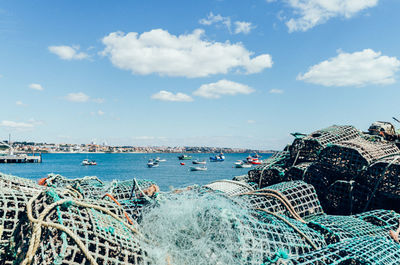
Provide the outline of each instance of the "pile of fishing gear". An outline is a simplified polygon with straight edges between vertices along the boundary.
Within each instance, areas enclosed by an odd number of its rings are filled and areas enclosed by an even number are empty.
[[[210,265],[230,265],[234,264],[257,265],[277,264],[296,265],[400,265],[399,188],[400,152],[395,142],[388,141],[386,137],[362,133],[351,126],[334,126],[306,135],[297,134],[293,144],[266,160],[246,175],[230,180],[218,180],[203,186],[190,186],[161,193],[156,183],[148,180],[133,179],[128,181],[114,181],[105,183],[95,176],[73,179],[54,174],[50,174],[38,182],[0,173],[0,264],[56,264],[75,265],[82,264],[99,265],[103,264]]]

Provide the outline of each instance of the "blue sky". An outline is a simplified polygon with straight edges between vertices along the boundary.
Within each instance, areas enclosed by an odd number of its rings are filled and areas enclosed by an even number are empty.
[[[399,117],[400,21],[400,2],[395,0],[267,0],[229,1],[225,0],[181,1],[94,1],[0,1],[0,89],[3,99],[0,108],[0,136],[5,140],[10,132],[14,140],[79,143],[86,143],[92,140],[117,145],[197,145],[280,149],[291,140],[290,131],[308,132],[334,124],[352,124],[365,131],[374,120],[391,120],[392,115]]]

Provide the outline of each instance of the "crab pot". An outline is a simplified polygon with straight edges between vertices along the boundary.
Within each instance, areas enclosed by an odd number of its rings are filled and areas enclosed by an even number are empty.
[[[290,167],[285,176],[286,179],[289,180],[304,180],[304,176],[308,169],[312,164],[311,162],[304,162]]]
[[[372,190],[376,189],[376,191],[387,198],[390,198],[396,200],[400,203],[400,155],[398,156],[388,157],[381,159],[370,166],[367,171],[363,180],[366,181],[363,183],[372,189]]]
[[[238,195],[242,193],[250,192],[254,190],[253,184],[253,186],[249,184],[237,181],[225,180],[221,180],[219,181],[215,181],[203,186],[206,188],[216,192],[220,192],[227,195],[228,196],[233,196]]]
[[[316,161],[318,158],[319,152],[325,148],[329,144],[339,143],[345,141],[356,138],[360,137],[361,133],[353,126],[340,126],[334,125],[325,129],[319,130],[312,133],[302,138],[296,138],[291,146],[289,147],[291,159],[300,162]]]
[[[330,145],[325,148],[321,153],[319,163],[325,168],[335,172],[356,175],[360,174],[364,170],[374,162],[388,156],[396,155],[400,155],[400,151],[397,146],[391,143],[381,142],[374,142],[366,140],[362,138],[357,138],[348,141]]]
[[[332,244],[353,238],[356,238],[368,236],[379,237],[391,239],[388,231],[397,229],[400,215],[396,213],[388,211],[381,210],[377,211],[366,212],[360,215],[345,216],[335,215],[321,215],[314,218],[308,225],[325,236],[327,244]],[[380,220],[381,216],[386,219]]]
[[[22,191],[4,187],[0,189],[0,227],[2,231],[0,234],[0,264],[13,264],[14,258],[12,248],[12,241],[13,235],[20,221],[25,213],[25,208],[29,200],[35,193],[22,192]]]
[[[282,201],[273,196],[269,195],[271,190],[275,191],[285,198],[290,204],[298,215],[303,218],[308,218],[316,215],[323,214],[323,210],[318,199],[317,195],[313,186],[301,181],[292,181],[290,182],[284,182],[277,184],[258,190],[240,195],[238,196],[245,201],[247,205],[247,207],[256,209],[259,208],[272,212],[292,217],[285,206]]]
[[[367,236],[347,240],[334,244],[328,246],[315,251],[312,251],[300,256],[291,258],[283,262],[288,265],[330,265],[334,264],[341,265],[359,265],[376,264],[395,265],[400,264],[400,245],[392,240],[381,238]]]
[[[272,165],[272,166],[251,170],[248,172],[249,178],[249,182],[253,182],[257,184],[259,188],[261,188],[275,184],[285,181],[285,177],[286,169],[283,168],[279,166]]]
[[[41,230],[38,236],[38,248],[32,252],[32,264],[90,264],[90,257],[98,264],[148,264],[146,254],[141,250],[139,242],[139,236],[129,228],[129,226],[120,207],[113,202],[101,201],[99,205],[118,214],[116,218],[104,211],[97,209],[93,206],[96,201],[74,199],[52,208],[50,204],[66,198],[52,190],[48,190],[39,195],[34,201],[32,205],[32,215],[35,220],[44,216],[44,222],[41,226]],[[41,225],[24,218],[20,223],[19,227],[16,232],[14,240],[18,243],[16,247],[17,259],[18,264],[28,257],[27,251],[30,245],[35,243],[33,239],[35,225]],[[83,206],[77,203],[89,203]],[[60,228],[51,225],[56,223]],[[82,247],[77,243],[81,241]]]

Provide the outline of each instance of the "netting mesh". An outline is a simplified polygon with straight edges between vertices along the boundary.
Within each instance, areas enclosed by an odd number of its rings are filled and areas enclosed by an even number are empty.
[[[389,240],[384,238],[368,237],[361,237],[348,240],[335,244],[331,245],[316,251],[310,252],[304,255],[287,260],[283,260],[281,264],[294,265],[365,265],[369,264],[384,265],[395,265],[399,264],[400,258],[400,244],[394,244]]]
[[[346,172],[349,174],[358,174],[373,162],[387,156],[400,155],[400,151],[395,144],[390,143],[374,142],[369,141],[362,138],[358,138],[327,146],[321,153],[320,158],[321,156],[320,162],[324,167],[337,172]]]
[[[313,186],[301,181],[294,181],[290,182],[284,182],[251,192],[245,193],[239,196],[247,203],[247,207],[258,209],[257,208],[264,209],[268,211],[285,215],[293,218],[293,213],[289,211],[294,211],[295,215],[302,218],[308,218],[317,215],[322,214],[323,210],[318,199],[317,195]]]
[[[206,185],[203,186],[214,191],[217,191],[222,192],[229,196],[232,196],[247,192],[253,191],[254,190],[253,185],[237,181],[225,180],[219,180],[221,181],[216,181]]]
[[[334,125],[327,128],[320,130],[316,131],[305,137],[295,139],[293,143],[289,148],[290,152],[290,156],[292,160],[296,160],[298,162],[314,161],[318,159],[319,152],[323,149],[329,144],[333,144],[357,138],[361,136],[361,132],[352,126],[342,126]]]
[[[240,198],[232,199],[220,193],[212,193],[202,189],[193,189],[177,194],[171,193],[163,195],[155,207],[150,207],[144,212],[141,224],[141,231],[149,240],[148,244],[144,245],[146,252],[155,259],[155,264],[172,264],[260,264],[272,260],[277,253],[283,252],[289,255],[298,255],[326,245],[321,235],[299,221],[289,218],[243,207],[243,203],[239,202]]]
[[[19,264],[29,260],[33,264],[83,264],[87,263],[106,264],[146,264],[146,255],[139,247],[139,235],[134,232],[135,223],[129,224],[123,211],[115,202],[71,198],[57,193],[55,189],[48,189],[32,201],[31,211],[27,208],[27,218],[21,221],[15,239],[18,244],[16,248],[17,257],[15,261]],[[37,249],[33,252],[30,247],[38,244]],[[41,228],[37,234],[37,227]],[[29,218],[30,212],[32,216]]]

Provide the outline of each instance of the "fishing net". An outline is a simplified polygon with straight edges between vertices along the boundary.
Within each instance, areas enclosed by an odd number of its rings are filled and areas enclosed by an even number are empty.
[[[14,244],[13,235],[22,217],[25,213],[25,208],[30,198],[35,195],[33,193],[9,188],[2,187],[0,190],[0,264],[12,264],[14,259],[13,255],[14,253],[10,251],[10,247]]]
[[[96,199],[100,198],[104,195],[106,187],[107,187],[98,177],[94,176],[88,176],[81,178],[77,178],[71,179],[58,174],[48,174],[46,181],[46,186],[54,187],[63,188],[70,186],[77,190],[81,193],[83,197]]]
[[[21,221],[15,237],[16,246],[15,253],[17,253],[16,262],[20,264],[119,264],[147,264],[146,255],[139,246],[139,235],[136,230],[136,225],[115,202],[104,200],[89,200],[73,198],[59,193],[54,189],[48,189],[33,198],[28,204],[26,217]]]
[[[39,191],[43,188],[40,186],[35,182],[31,180],[11,175],[0,173],[0,189],[4,188],[8,188],[23,191],[29,193],[34,193]]]
[[[302,138],[296,138],[293,143],[289,148],[290,152],[290,156],[293,161],[298,162],[316,161],[318,158],[319,152],[323,149],[329,144],[339,143],[345,141],[360,137],[362,133],[352,126],[340,126],[334,125],[327,128],[320,130],[314,132]]]
[[[328,244],[336,243],[348,239],[367,236],[376,237],[381,237],[390,239],[389,232],[391,230],[396,230],[399,224],[400,215],[393,212],[386,212],[381,210],[376,212],[367,212],[360,215],[347,216],[329,215],[321,215],[314,218],[308,225],[317,231],[324,235],[325,239]]]
[[[317,195],[313,186],[301,181],[294,181],[290,182],[284,182],[270,186],[266,188],[238,195],[247,203],[248,208],[263,209],[272,212],[284,215],[301,220],[304,218],[309,218],[315,215],[323,214],[323,210],[318,199]]]
[[[204,186],[204,187],[214,191],[216,191],[224,193],[228,196],[232,196],[247,192],[253,191],[255,186],[257,185],[250,183],[249,184],[237,181],[225,180],[218,180],[220,181],[215,181],[209,184],[205,185]]]
[[[400,264],[400,245],[392,240],[389,240],[385,238],[367,237],[360,237],[358,238],[350,239],[339,243],[333,244],[321,249],[307,253],[307,254],[292,258],[288,260],[281,259],[281,264],[292,265],[370,265],[396,265]]]
[[[200,188],[185,191],[177,194],[173,193],[163,194],[160,199],[154,207],[149,207],[144,211],[142,220],[140,224],[140,230],[149,242],[142,245],[155,264],[255,264],[260,264],[273,260],[276,255],[298,255],[326,245],[321,235],[299,221],[275,214],[271,214],[264,211],[253,210],[243,206],[243,202],[238,202],[239,198],[228,197],[219,192],[213,193]]]

